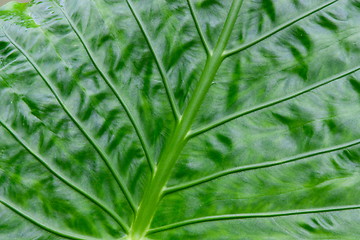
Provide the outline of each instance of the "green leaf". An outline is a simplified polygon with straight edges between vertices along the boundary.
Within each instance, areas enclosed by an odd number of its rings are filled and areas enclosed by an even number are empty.
[[[209,0],[35,0],[28,4],[10,3],[0,9],[0,239],[115,239],[144,240],[205,239],[209,240],[270,239],[358,239],[360,235],[358,224],[360,220],[360,114],[360,3],[356,0],[283,0],[233,1]]]

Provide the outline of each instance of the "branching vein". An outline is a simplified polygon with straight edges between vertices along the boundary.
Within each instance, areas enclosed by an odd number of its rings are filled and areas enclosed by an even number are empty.
[[[208,56],[203,72],[184,111],[183,115],[170,137],[168,138],[164,148],[159,158],[157,171],[155,173],[149,184],[146,188],[144,194],[134,221],[131,227],[130,234],[130,238],[136,239],[140,239],[144,238],[154,216],[165,186],[180,154],[187,141],[187,136],[193,124],[194,120],[201,105],[202,104],[214,78],[223,60],[222,55],[226,47],[229,40],[243,1],[241,0],[233,0],[228,14],[213,53]]]
[[[57,236],[69,239],[78,240],[95,240],[98,238],[94,238],[66,232],[61,231],[48,226],[36,219],[23,212],[8,202],[2,199],[0,199],[0,203],[2,204],[15,213],[20,216],[24,218],[33,224],[42,229],[48,232]]]
[[[31,148],[16,132],[16,131],[6,124],[0,119],[0,125],[9,132],[20,145],[29,153],[41,164],[52,174],[61,181],[72,189],[80,194],[97,206],[105,212],[110,216],[128,233],[128,227],[125,223],[124,220],[119,217],[117,213],[107,207],[102,201],[91,195],[81,188],[77,186],[64,176],[58,172],[44,160],[42,156]]]
[[[209,47],[209,45],[202,30],[195,12],[194,10],[193,3],[192,5],[191,0],[187,0],[187,1],[190,11],[192,17],[198,33],[201,40],[204,48],[208,56],[210,55],[211,51]]]
[[[27,52],[4,31],[5,35],[18,51],[24,56],[47,86],[70,119],[78,128],[102,159],[122,191],[131,208],[136,214],[130,230],[125,222],[115,211],[108,207],[99,199],[79,187],[55,168],[46,162],[41,154],[31,148],[29,144],[8,125],[0,119],[0,125],[10,133],[16,141],[53,175],[73,190],[83,196],[102,210],[118,223],[131,238],[142,239],[147,235],[200,223],[241,219],[260,218],[271,218],[307,214],[313,214],[360,209],[360,205],[331,206],[309,209],[296,209],[274,212],[229,214],[194,218],[150,229],[151,223],[162,196],[193,187],[231,174],[258,169],[262,169],[289,163],[349,148],[360,144],[360,139],[343,144],[310,152],[279,160],[254,164],[232,168],[189,182],[174,186],[165,188],[167,182],[178,158],[183,148],[190,139],[241,117],[276,105],[297,97],[356,72],[360,67],[357,67],[312,85],[292,94],[258,105],[249,109],[237,112],[207,125],[191,131],[197,113],[205,97],[218,70],[224,59],[249,48],[269,38],[279,32],[339,1],[335,0],[330,1],[296,18],[282,24],[271,31],[250,42],[230,50],[225,50],[229,40],[242,4],[242,0],[233,0],[231,7],[215,48],[211,50],[203,32],[191,1],[186,0],[197,31],[208,57],[200,79],[182,116],[176,101],[174,94],[169,84],[169,78],[160,57],[156,54],[154,46],[141,18],[134,8],[131,0],[125,0],[147,44],[156,64],[163,83],[169,104],[177,124],[172,134],[164,145],[159,159],[158,170],[150,153],[150,149],[142,128],[113,83],[111,78],[102,68],[81,32],[71,18],[58,3],[54,2],[63,14],[69,25],[81,43],[91,62],[100,75],[122,106],[136,132],[153,175],[151,180],[146,189],[139,208],[135,203],[123,179],[112,165],[109,157],[82,125],[75,115],[70,112],[51,81]],[[82,240],[95,240],[94,238],[63,232],[52,228],[24,212],[6,200],[0,198],[0,203],[10,210],[44,230],[52,234],[69,239]]]
[[[284,97],[276,99],[272,101],[259,105],[247,110],[242,111],[232,114],[198,129],[192,130],[189,134],[189,139],[199,135],[211,130],[233,120],[247,115],[267,108],[276,105],[294,98],[304,94],[318,88],[340,79],[356,72],[360,70],[360,67],[356,67],[344,72],[339,74],[328,79],[319,82],[310,86],[299,91]]]
[[[310,152],[298,155],[280,160],[266,162],[237,167],[225,170],[196,180],[167,188],[163,194],[168,194],[172,193],[193,187],[197,185],[205,183],[228,175],[251,170],[267,168],[284,164],[297,161],[306,159],[324,154],[346,149],[360,144],[360,139],[353,141],[343,144]]]
[[[146,140],[145,135],[139,124],[131,112],[125,101],[117,90],[113,84],[110,79],[111,79],[107,74],[107,73],[102,70],[99,63],[95,59],[94,55],[88,46],[84,38],[71,19],[65,11],[60,6],[55,3],[61,11],[65,18],[83,46],[93,65],[115,96],[120,103],[129,119],[138,137],[151,170],[153,172],[155,167],[149,149],[150,149]]]
[[[333,0],[310,11],[309,11],[295,19],[289,21],[279,26],[270,32],[265,34],[259,38],[249,43],[243,45],[237,48],[230,50],[229,50],[224,53],[224,57],[226,58],[237,53],[249,48],[279,32],[294,24],[303,19],[322,10],[340,0]]]
[[[130,0],[126,0],[126,2],[139,27],[143,35],[152,54],[154,58],[156,63],[163,82],[165,89],[174,117],[178,122],[181,116],[178,105],[176,103],[174,95],[169,85],[169,80],[167,76],[167,74],[164,67],[156,53],[154,48],[150,40],[149,34],[147,32],[142,21],[138,16]]]
[[[109,170],[128,201],[131,207],[135,212],[136,206],[130,195],[129,191],[126,186],[123,179],[118,174],[114,169],[114,168],[109,160],[109,158],[106,153],[103,152],[101,148],[96,142],[93,138],[81,125],[79,120],[74,116],[72,114],[65,104],[61,99],[59,95],[56,91],[55,88],[51,82],[42,71],[40,68],[24,49],[20,46],[4,31],[3,31],[7,38],[13,45],[28,61],[33,67],[38,74],[43,80],[56,99],[59,104],[68,116],[77,127],[81,131],[84,136],[93,147],[102,159]]]
[[[150,229],[147,234],[151,234],[164,231],[165,231],[189,225],[203,223],[207,222],[222,221],[242,219],[257,218],[270,218],[288,216],[308,214],[312,214],[321,213],[342,211],[351,210],[355,210],[360,209],[360,205],[348,205],[346,206],[338,206],[321,208],[307,209],[292,210],[276,212],[255,213],[233,214],[223,215],[202,217],[183,221],[171,224],[156,228]]]

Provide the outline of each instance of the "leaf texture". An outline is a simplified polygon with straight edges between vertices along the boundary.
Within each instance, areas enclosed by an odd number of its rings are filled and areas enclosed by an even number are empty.
[[[10,3],[0,9],[0,239],[121,239],[136,240],[211,239],[215,240],[250,239],[359,239],[360,187],[360,81],[360,3],[356,0],[279,0],[226,0],[166,0],[34,0],[28,4]]]

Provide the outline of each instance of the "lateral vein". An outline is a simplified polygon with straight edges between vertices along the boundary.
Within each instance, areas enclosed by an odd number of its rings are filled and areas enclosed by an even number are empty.
[[[360,209],[360,205],[347,205],[345,206],[338,206],[322,208],[306,209],[293,210],[274,212],[255,213],[233,214],[213,216],[202,217],[193,219],[186,220],[179,222],[170,224],[156,228],[150,229],[147,234],[152,234],[169,230],[186,226],[194,224],[209,222],[218,221],[235,220],[239,219],[262,218],[270,218],[288,216],[298,215],[311,214],[331,212],[354,210]]]
[[[211,54],[211,51],[208,43],[202,30],[197,17],[192,3],[191,4],[191,0],[187,0],[187,1],[191,15],[193,19],[195,26],[197,30],[198,34],[199,35],[204,48],[208,56]]]
[[[45,83],[54,96],[61,107],[72,121],[77,127],[88,141],[93,147],[102,159],[110,172],[114,178],[120,188],[129,202],[129,204],[134,211],[135,208],[135,204],[131,198],[127,198],[130,197],[129,192],[126,187],[123,180],[117,173],[114,169],[106,153],[104,153],[95,141],[92,136],[90,136],[87,132],[81,125],[75,116],[74,117],[68,108],[67,108],[65,104],[61,99],[51,82],[41,70],[40,68],[26,52],[22,47],[17,44],[5,31],[3,31],[7,38],[20,53],[25,57]]]
[[[0,203],[2,204],[9,209],[14,212],[18,215],[24,218],[33,224],[46,231],[52,234],[69,239],[78,240],[95,240],[98,238],[94,238],[80,235],[71,233],[67,233],[47,226],[36,219],[23,212],[16,207],[6,201],[2,199],[0,199]]]
[[[226,58],[237,53],[249,48],[279,32],[294,24],[307,17],[320,11],[329,6],[340,0],[334,0],[332,1],[322,5],[319,7],[309,11],[302,15],[279,26],[270,32],[265,34],[259,38],[249,43],[243,45],[234,49],[226,51],[224,54],[224,58]]]
[[[16,132],[16,131],[6,124],[0,119],[0,124],[13,136],[15,140],[41,164],[52,174],[61,181],[72,189],[80,194],[96,205],[100,208],[116,221],[127,233],[129,229],[128,227],[118,214],[114,212],[105,205],[102,201],[91,195],[81,188],[77,186],[64,176],[60,173],[59,173],[43,159],[41,155],[33,150],[28,145]]]
[[[86,42],[84,37],[82,35],[66,12],[62,9],[63,8],[56,3],[55,4],[60,10],[63,14],[65,18],[68,22],[73,31],[78,38],[93,65],[115,96],[123,108],[131,123],[141,144],[143,150],[151,171],[153,172],[155,167],[154,162],[149,152],[149,147],[143,132],[141,128],[133,115],[130,110],[125,101],[111,81],[109,76],[100,68],[100,64],[96,60]],[[132,204],[134,209],[136,208],[135,204]],[[130,198],[130,193],[128,193],[128,194]]]
[[[356,72],[360,70],[360,67],[356,67],[349,70],[327,79],[319,82],[310,86],[299,91],[281,98],[276,99],[256,106],[247,110],[237,112],[207,125],[191,131],[189,134],[189,138],[192,138],[211,130],[226,123],[236,119],[247,115],[281,103],[299,96],[330,83],[340,79]]]
[[[169,85],[169,80],[166,72],[163,65],[160,60],[156,53],[152,44],[150,40],[149,34],[147,32],[142,21],[138,16],[130,0],[126,0],[126,2],[129,8],[139,27],[142,33],[153,56],[157,66],[163,82],[167,96],[168,99],[170,103],[170,106],[172,110],[175,120],[178,122],[181,116],[179,108],[177,104],[176,103],[174,95]]]
[[[129,204],[131,208],[135,213],[136,209],[136,204],[132,198],[130,193],[126,186],[125,182],[122,178],[117,172],[110,161],[110,157],[106,154],[96,142],[96,140],[81,126],[80,122],[70,111],[65,104],[61,99],[59,95],[56,91],[55,88],[51,82],[41,70],[40,68],[24,49],[20,46],[4,31],[4,33],[9,40],[24,56],[29,62],[43,80],[55,97],[58,102],[65,112],[82,133],[99,155],[104,162],[120,189],[123,193]]]
[[[166,188],[163,195],[169,194],[186,189],[208,182],[232,174],[253,170],[267,168],[297,161],[306,159],[324,154],[346,149],[360,144],[360,139],[356,139],[358,140],[353,141],[343,144],[310,152],[298,155],[280,160],[271,161],[267,162],[248,165],[237,167],[232,168],[213,174],[185,183]]]

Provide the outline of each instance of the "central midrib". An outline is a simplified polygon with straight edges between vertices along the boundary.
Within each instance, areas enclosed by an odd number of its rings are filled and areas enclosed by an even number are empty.
[[[135,240],[139,240],[143,238],[148,230],[155,213],[165,187],[174,166],[180,154],[188,139],[187,137],[199,109],[204,100],[214,78],[224,58],[224,52],[232,31],[242,4],[242,0],[233,0],[229,13],[226,19],[225,23],[213,52],[209,55],[199,81],[188,104],[183,114],[175,128],[173,133],[166,143],[158,162],[158,163],[151,181],[145,191],[130,231],[130,239]]]

